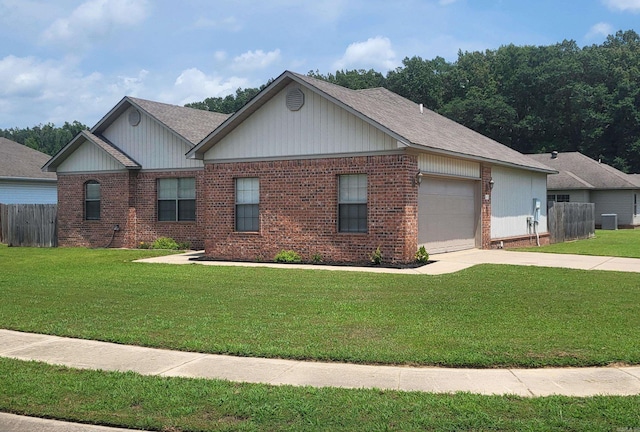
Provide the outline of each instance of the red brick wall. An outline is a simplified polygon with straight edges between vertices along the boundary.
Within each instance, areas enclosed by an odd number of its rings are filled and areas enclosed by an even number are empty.
[[[193,171],[141,172],[137,175],[137,181],[135,197],[136,203],[135,207],[137,219],[136,230],[137,245],[141,242],[152,242],[159,237],[170,237],[179,242],[189,242],[192,249],[204,249],[204,235],[201,227],[202,213],[201,205],[202,201],[199,195],[202,188],[203,170]],[[157,178],[178,178],[180,177],[196,177],[196,221],[190,222],[157,222]]]
[[[221,259],[252,260],[271,261],[280,250],[294,250],[309,262],[315,254],[320,254],[325,261],[342,262],[365,262],[379,245],[385,262],[412,262],[417,246],[417,188],[411,182],[417,170],[417,157],[408,155],[387,155],[340,158],[212,164],[206,164],[202,206],[206,255]],[[337,221],[338,175],[366,173],[368,177],[368,232],[360,234],[338,233]],[[234,232],[235,208],[235,179],[239,177],[258,177],[260,188],[260,231],[256,233]]]
[[[199,249],[204,248],[203,235],[199,220],[201,219],[198,197],[196,207],[196,222],[157,222],[157,192],[156,187],[157,179],[163,177],[195,177],[197,194],[201,188],[203,171],[198,171],[101,173],[91,174],[66,174],[58,176],[58,241],[60,246],[113,247],[137,247],[140,242],[152,242],[159,237],[170,237],[179,242],[190,242],[192,248]],[[98,181],[101,185],[101,210],[100,221],[84,221],[84,184],[90,180]],[[113,228],[117,223],[121,229],[113,235]]]
[[[118,247],[126,246],[124,233],[130,228],[129,213],[129,198],[128,193],[130,178],[128,172],[122,173],[87,174],[69,175],[58,175],[58,245],[63,246],[105,247],[109,246]],[[84,184],[90,180],[94,180],[99,182],[101,186],[101,199],[100,220],[84,220]],[[114,233],[114,224],[120,224],[121,231]]]

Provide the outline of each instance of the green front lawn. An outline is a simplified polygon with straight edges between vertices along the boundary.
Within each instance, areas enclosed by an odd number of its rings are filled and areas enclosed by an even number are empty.
[[[482,367],[513,366],[523,367],[604,365],[616,362],[640,364],[640,279],[637,274],[491,265],[478,266],[451,275],[426,276],[281,269],[146,264],[130,262],[155,251],[14,248],[0,247],[0,328],[191,351],[256,356],[387,364],[408,364]]]
[[[541,252],[571,254],[623,257],[634,258],[640,258],[640,229],[634,230],[596,230],[595,234],[595,238],[555,244],[539,247],[513,249],[521,251]]]
[[[561,397],[525,398],[514,396],[484,396],[461,393],[453,395],[390,391],[299,387],[233,383],[217,380],[148,377],[136,374],[80,370],[0,358],[0,411],[80,422],[163,431],[298,431],[302,430],[455,431],[469,430],[478,431],[636,431],[640,426],[640,396],[579,398]]]

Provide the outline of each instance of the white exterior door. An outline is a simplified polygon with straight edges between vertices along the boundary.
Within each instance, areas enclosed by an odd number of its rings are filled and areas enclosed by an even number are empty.
[[[479,185],[477,181],[423,177],[422,183],[419,187],[418,200],[418,245],[424,245],[430,254],[448,252],[472,248],[476,247],[476,234],[479,222],[478,211],[478,193]]]

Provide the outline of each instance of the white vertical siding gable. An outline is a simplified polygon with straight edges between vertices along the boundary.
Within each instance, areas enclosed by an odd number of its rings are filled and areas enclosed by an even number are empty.
[[[119,117],[103,132],[104,137],[141,165],[143,169],[165,169],[198,168],[203,166],[202,160],[186,159],[185,154],[191,149],[191,145],[184,139],[175,134],[169,129],[145,113],[140,111],[141,116],[140,121],[135,127],[129,123],[129,113],[137,108],[131,107]]]
[[[292,83],[267,102],[203,155],[205,160],[224,160],[235,159],[325,155],[347,153],[362,153],[398,150],[397,140],[325,98],[303,87],[296,83]],[[304,94],[304,105],[297,111],[290,111],[286,105],[286,93],[293,88],[300,88]]]
[[[123,170],[124,166],[117,161],[111,156],[99,147],[91,142],[85,141],[57,167],[56,171],[59,173],[82,172],[115,171]]]

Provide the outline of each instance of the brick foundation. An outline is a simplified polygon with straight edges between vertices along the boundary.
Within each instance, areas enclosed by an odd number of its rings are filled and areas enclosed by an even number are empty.
[[[205,246],[207,256],[222,259],[271,261],[280,250],[294,250],[309,262],[318,253],[325,261],[342,262],[365,262],[377,247],[381,249],[384,262],[412,262],[417,246],[417,187],[411,182],[417,171],[417,157],[408,155],[387,155],[359,157],[211,164],[206,164],[203,194]],[[337,221],[338,175],[366,173],[368,177],[368,232],[355,234],[338,232]],[[260,231],[255,233],[235,232],[235,180],[239,177],[258,177],[260,187]]]
[[[537,245],[536,240],[536,235],[528,236],[523,236],[493,239],[491,240],[490,249],[497,249],[501,248],[501,241],[503,249],[504,248],[533,247]],[[542,246],[550,244],[550,233],[540,233],[539,236],[540,245]]]

